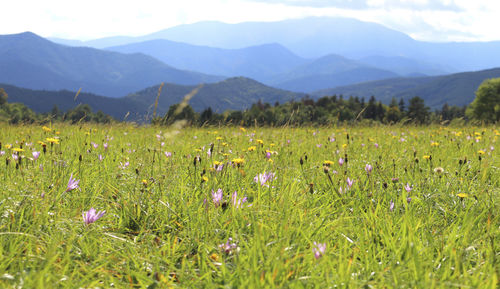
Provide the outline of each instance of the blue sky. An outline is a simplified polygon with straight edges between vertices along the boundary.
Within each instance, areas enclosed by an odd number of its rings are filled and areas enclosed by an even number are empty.
[[[333,16],[350,17],[365,21],[375,22],[408,34],[418,40],[443,42],[444,41],[487,41],[500,40],[500,1],[494,0],[181,0],[168,0],[164,1],[150,0],[133,1],[127,0],[91,0],[81,1],[59,0],[26,0],[22,1],[1,1],[0,34],[9,34],[30,31],[46,37],[55,37],[84,40],[120,35],[138,36],[147,34],[173,26],[207,20],[214,20],[230,23],[250,21],[274,21],[311,16]]]

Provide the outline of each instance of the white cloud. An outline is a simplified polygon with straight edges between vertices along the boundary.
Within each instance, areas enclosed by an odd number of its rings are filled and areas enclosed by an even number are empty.
[[[250,21],[274,21],[311,16],[340,16],[375,22],[406,33],[420,40],[440,41],[483,40],[500,40],[499,20],[500,10],[500,1],[479,0],[348,0],[201,0],[166,1],[146,0],[137,1],[123,0],[94,0],[78,1],[56,0],[27,0],[23,1],[3,1],[0,22],[0,34],[6,34],[32,31],[43,36],[54,36],[66,38],[74,38],[83,40],[116,35],[143,35],[173,26],[207,20],[216,20],[231,23]]]

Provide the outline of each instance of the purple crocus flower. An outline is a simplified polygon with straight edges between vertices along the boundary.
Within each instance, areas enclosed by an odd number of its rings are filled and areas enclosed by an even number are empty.
[[[375,148],[378,148],[379,147],[378,143],[374,143]]]
[[[212,189],[212,196],[213,202],[216,208],[221,204],[223,197],[223,193],[222,189],[219,188],[215,193]]]
[[[104,143],[103,146],[105,150],[107,150],[109,145],[107,144],[109,143]]]
[[[164,153],[167,158],[168,158],[172,156],[172,153],[167,151],[165,152]]]
[[[338,162],[339,166],[342,166],[344,163],[344,159],[343,158],[339,158]]]
[[[233,251],[238,250],[238,247],[236,243],[232,242],[234,240],[230,237],[229,237],[227,242],[219,245],[219,249],[221,249],[224,253],[229,254],[233,253]]]
[[[349,189],[352,187],[354,180],[352,180],[348,177],[346,181],[347,185]]]
[[[366,164],[365,169],[365,171],[369,174],[371,173],[373,169],[372,165],[368,164]]]
[[[98,157],[99,161],[101,161],[102,162],[104,158],[100,153]]]
[[[321,243],[313,242],[313,243],[315,247],[312,248],[313,253],[315,258],[318,259],[326,252],[326,243]]]
[[[404,187],[404,188],[408,193],[412,191],[412,187],[407,183]]]
[[[72,173],[69,179],[66,191],[67,192],[71,191],[77,188],[79,188],[79,186],[78,185],[80,180],[77,180],[72,178]]]
[[[240,208],[244,205],[243,204],[247,202],[247,197],[244,197],[240,199],[238,199],[237,191],[235,191],[232,195],[232,202],[234,207],[236,208]],[[246,207],[248,207],[252,206],[252,204],[251,204]]]
[[[390,203],[390,207],[389,208],[392,213],[393,210],[395,205],[393,201],[391,199]]]
[[[266,183],[273,181],[275,177],[275,174],[270,172],[268,173],[264,172],[254,177],[254,182],[258,183],[262,186],[266,186],[268,187],[270,186]]]
[[[39,157],[40,156],[40,152],[36,151],[32,152],[33,159],[36,161]]]
[[[16,161],[18,160],[19,156],[16,154],[12,154],[12,158]]]
[[[105,211],[103,211],[95,212],[97,211],[93,208],[91,208],[91,209],[87,211],[82,213],[82,216],[85,224],[88,225],[95,222],[96,221],[102,217],[105,213]]]
[[[1,156],[5,155],[5,151],[0,151],[0,156]]]
[[[271,152],[267,151],[269,152],[266,152],[266,158],[269,159],[271,158]]]
[[[412,199],[411,197],[407,197],[407,202],[409,205]]]

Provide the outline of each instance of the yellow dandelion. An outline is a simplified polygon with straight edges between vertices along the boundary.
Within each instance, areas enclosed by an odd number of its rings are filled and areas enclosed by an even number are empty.
[[[259,144],[263,145],[264,144],[263,140],[258,139],[255,141]]]
[[[24,152],[24,149],[20,148],[13,148],[12,150],[15,152]]]
[[[429,155],[424,155],[423,158],[427,160],[428,160],[432,157]]]
[[[347,144],[343,144],[342,147],[345,149],[348,145]]]
[[[324,166],[330,166],[334,164],[334,162],[329,160],[325,160],[323,163]]]
[[[50,143],[57,144],[59,144],[59,139],[55,138],[46,138],[46,141]]]
[[[252,146],[247,149],[249,152],[254,151],[256,150],[256,146]]]
[[[244,132],[247,130],[243,127],[238,128],[243,132]]]
[[[219,136],[215,138],[217,139],[215,140],[222,140],[223,138]]]
[[[7,149],[9,149],[13,146],[10,144],[6,144],[5,147]]]
[[[439,146],[439,143],[437,142],[433,142],[432,141],[431,146],[435,147]]]
[[[458,193],[457,196],[461,198],[467,198],[468,196],[468,194],[464,193]]]
[[[218,261],[219,257],[218,254],[214,253],[210,255],[210,259],[212,259],[214,261]]]
[[[208,177],[207,176],[203,176],[202,179],[203,182],[208,182]]]
[[[214,161],[213,164],[215,166],[219,166],[223,164],[222,162],[218,161]]]
[[[225,142],[223,142],[222,145],[223,146],[225,147],[229,145]]]
[[[46,132],[51,132],[52,130],[52,129],[46,126],[44,126],[43,125],[42,130]]]
[[[244,159],[240,158],[236,158],[232,160],[232,162],[239,165],[244,163]]]
[[[480,150],[479,149],[478,154],[483,155],[485,154],[485,151],[484,150]]]

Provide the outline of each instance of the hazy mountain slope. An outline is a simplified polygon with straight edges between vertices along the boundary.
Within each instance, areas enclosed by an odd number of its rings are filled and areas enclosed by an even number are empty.
[[[76,92],[64,90],[60,91],[35,90],[23,88],[5,84],[0,84],[0,88],[4,88],[9,97],[8,100],[10,103],[19,102],[24,104],[28,107],[36,112],[42,113],[51,111],[56,104],[58,109],[63,112],[73,108],[80,104],[88,104],[94,112],[100,110],[118,120],[122,120],[129,111],[130,115],[126,118],[132,120],[141,119],[143,116],[138,116],[136,112],[146,110],[144,104],[136,102],[130,99],[105,97],[97,95],[85,93],[80,93],[75,101]]]
[[[197,112],[209,107],[218,112],[222,112],[229,109],[234,110],[241,110],[249,108],[254,103],[258,102],[259,100],[273,104],[277,101],[281,103],[294,99],[299,99],[303,97],[303,94],[294,93],[266,86],[258,82],[247,78],[240,77],[236,78],[231,78],[217,83],[205,84],[191,100],[190,104]],[[182,101],[185,95],[192,91],[197,86],[184,86],[169,84],[165,84],[159,99],[158,114],[165,114],[170,105],[178,103]],[[126,98],[148,105],[154,103],[158,92],[158,86],[154,86],[127,96]]]
[[[400,76],[392,72],[368,66],[360,62],[345,58],[338,55],[328,55],[296,67],[290,71],[276,76],[270,82],[273,86],[293,91],[310,92],[321,89],[367,81],[389,78]]]
[[[393,56],[392,57],[386,56],[381,56],[375,55],[361,58],[358,61],[364,64],[381,69],[388,70],[403,76],[414,75],[420,74],[421,75],[427,75],[431,76],[436,75],[441,75],[448,74],[451,68],[447,68],[442,65],[439,65],[423,61],[421,61],[405,57]]]
[[[461,106],[470,104],[475,97],[475,92],[482,81],[491,78],[500,77],[500,68],[471,72],[467,72],[441,76],[417,78],[400,78],[369,82],[347,86],[338,87],[314,92],[315,96],[333,95],[356,96],[368,98],[372,95],[385,103],[389,103],[392,97],[408,99],[413,97],[418,96],[424,99],[427,105],[433,108],[440,108],[444,103]]]
[[[297,56],[279,44],[268,44],[238,49],[225,49],[203,46],[199,46],[176,42],[163,39],[158,39],[142,42],[134,43],[126,45],[107,48],[108,50],[125,53],[143,53],[154,57],[169,65],[183,69],[216,75],[237,76],[243,76],[252,78],[261,81],[267,81],[270,76],[276,74],[285,72],[297,66],[306,62],[306,60]]]
[[[35,89],[41,89],[58,90],[62,89],[77,90],[81,87],[84,91],[116,97],[165,81],[183,84],[194,84],[221,80],[222,77],[211,76],[193,72],[179,70],[171,67],[149,56],[138,54],[129,55],[83,47],[70,47],[53,43],[32,33],[27,32],[19,34],[0,36],[0,82]]]

